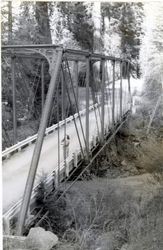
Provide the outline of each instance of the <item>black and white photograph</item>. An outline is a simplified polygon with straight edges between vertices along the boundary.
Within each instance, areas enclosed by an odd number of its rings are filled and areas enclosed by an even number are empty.
[[[163,250],[163,1],[122,1],[45,1],[1,0],[1,160],[1,192],[0,249],[7,250]]]

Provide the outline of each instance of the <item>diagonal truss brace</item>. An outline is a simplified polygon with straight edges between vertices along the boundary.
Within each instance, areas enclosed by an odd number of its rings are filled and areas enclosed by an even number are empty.
[[[20,214],[18,222],[17,235],[22,235],[26,217],[29,205],[35,178],[36,173],[40,156],[43,143],[44,136],[50,112],[52,106],[53,96],[55,89],[58,77],[58,75],[60,71],[62,60],[63,51],[62,49],[58,51],[58,52],[56,63],[51,79],[46,99],[42,115],[38,132],[38,136],[36,142],[34,151],[32,159],[28,176],[25,188]]]

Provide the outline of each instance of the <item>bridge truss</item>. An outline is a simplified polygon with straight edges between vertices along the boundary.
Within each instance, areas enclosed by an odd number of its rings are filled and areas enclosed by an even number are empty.
[[[64,49],[58,46],[50,45],[25,45],[19,46],[14,45],[12,46],[2,46],[2,55],[4,59],[4,64],[7,63],[11,74],[10,78],[12,85],[12,115],[13,119],[12,123],[13,139],[11,146],[3,150],[2,155],[5,161],[12,157],[14,153],[34,142],[35,144],[27,180],[24,192],[18,224],[18,234],[22,234],[31,200],[33,189],[45,136],[55,132],[57,148],[55,155],[57,159],[57,164],[53,173],[55,188],[59,187],[62,180],[61,173],[64,173],[64,178],[68,179],[73,172],[69,164],[73,157],[73,166],[77,167],[80,159],[85,160],[87,167],[92,163],[92,148],[98,145],[104,145],[118,130],[119,126],[124,122],[124,118],[131,108],[132,101],[130,87],[130,72],[131,64],[128,60],[78,50],[68,49]],[[31,86],[39,84],[40,90],[40,109],[39,128],[36,134],[18,142],[18,137],[17,96],[16,89],[22,86],[17,86],[16,79],[19,74],[18,69],[22,72],[22,68],[18,66],[18,60],[21,67],[22,60],[38,60],[40,67],[38,74],[41,80]],[[72,139],[70,135],[70,144],[74,144],[68,158],[62,151],[61,141],[71,131],[69,128],[70,122],[74,128],[75,134]],[[45,83],[45,64],[49,65],[50,80],[47,86]],[[31,101],[29,96],[28,105],[28,113],[33,111],[33,106],[34,100]],[[55,124],[52,123],[52,119],[55,115]],[[30,89],[27,90],[30,96]],[[34,94],[33,99],[37,96]],[[45,90],[48,85],[47,92]]]

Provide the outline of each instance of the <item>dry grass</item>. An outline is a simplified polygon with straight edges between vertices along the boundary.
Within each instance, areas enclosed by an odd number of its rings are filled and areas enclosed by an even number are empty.
[[[139,163],[140,167],[146,170],[146,172],[151,173],[155,176],[162,177],[163,175],[163,140],[156,140],[156,138],[152,137],[146,141],[141,143],[141,148],[139,149],[140,153],[137,160]]]
[[[111,250],[120,249],[127,244],[129,249],[133,250],[140,249],[152,250],[157,249],[161,250],[163,248],[159,248],[163,243],[162,235],[163,225],[163,188],[159,188],[151,183],[141,184],[139,182],[139,177],[133,177],[134,179],[130,179],[131,177],[121,179],[114,179],[114,182],[108,182],[108,179],[104,178],[95,179],[91,181],[78,182],[76,186],[72,188],[62,200],[57,205],[52,194],[46,202],[46,207],[49,211],[49,215],[43,223],[42,226],[60,236],[62,244],[58,246],[58,250],[69,249],[67,246],[71,246],[70,249],[75,250]]]

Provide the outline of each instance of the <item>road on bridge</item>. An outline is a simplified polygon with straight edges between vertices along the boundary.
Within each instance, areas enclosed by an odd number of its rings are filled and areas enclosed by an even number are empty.
[[[35,144],[31,144],[31,145],[12,155],[10,158],[3,161],[3,168],[2,172],[3,176],[3,214],[22,197],[24,190],[27,178],[32,157],[34,149]],[[45,137],[42,149],[35,182],[34,187],[39,183],[42,176],[47,175],[53,171],[53,170],[57,170],[58,162],[58,131],[56,130],[50,134]],[[80,149],[76,132],[73,121],[72,121],[66,125],[66,132],[70,137],[69,155],[72,156],[74,152],[79,151]],[[89,133],[90,137],[89,139],[90,143],[94,137],[98,134],[96,119],[94,110],[91,110],[89,119],[90,129]],[[111,126],[112,113],[111,112],[112,108],[111,105],[105,105],[105,127],[108,127],[108,123]],[[63,164],[63,150],[60,144],[60,155],[61,167]],[[64,125],[60,129],[60,135],[61,141],[64,137]],[[115,106],[115,121],[119,115],[118,107]],[[96,108],[96,112],[98,121],[98,126],[100,129],[100,119],[98,110]],[[78,130],[79,128],[79,134],[81,134],[81,130],[79,120],[79,118],[76,119]],[[82,116],[81,119],[83,126],[85,132],[85,116]],[[124,114],[128,109],[127,105],[123,111]],[[84,141],[81,137],[82,144],[84,148]],[[116,82],[117,86],[119,86],[119,81]]]

